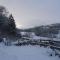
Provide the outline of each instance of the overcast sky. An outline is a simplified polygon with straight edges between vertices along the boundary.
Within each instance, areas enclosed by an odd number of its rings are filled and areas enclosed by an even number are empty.
[[[49,24],[56,23],[60,23],[60,0],[0,0],[0,5],[2,5],[6,7],[10,13],[14,14],[13,15],[17,26],[21,28],[27,28],[31,27],[35,26],[33,27],[37,26]]]

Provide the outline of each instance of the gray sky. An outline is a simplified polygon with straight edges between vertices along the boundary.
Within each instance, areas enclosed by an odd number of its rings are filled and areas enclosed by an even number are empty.
[[[21,28],[29,28],[30,27],[43,25],[55,23],[60,23],[60,0],[0,0],[0,5],[2,5],[6,7],[10,13],[14,14],[13,15],[17,26]]]

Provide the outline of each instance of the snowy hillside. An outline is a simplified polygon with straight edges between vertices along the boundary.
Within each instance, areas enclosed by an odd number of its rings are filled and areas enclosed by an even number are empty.
[[[36,36],[34,32],[20,32],[22,36],[22,38],[28,39],[31,40],[49,40],[60,41],[60,33],[58,34],[56,34],[56,38],[52,37],[54,38],[50,37],[49,39],[49,37],[37,36]]]
[[[5,46],[1,44],[0,45],[0,60],[60,60],[60,58],[57,57],[59,56],[49,56],[50,53],[54,53],[51,49],[47,48],[45,48],[37,46],[20,46],[22,47],[18,46],[20,47],[14,46]]]

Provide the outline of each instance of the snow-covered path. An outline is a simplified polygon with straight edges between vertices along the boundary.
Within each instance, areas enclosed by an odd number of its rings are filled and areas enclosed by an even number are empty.
[[[0,60],[60,60],[57,56],[51,56],[53,57],[49,56],[49,52],[48,54],[49,50],[51,53],[51,50],[50,49],[37,46],[23,46],[19,47],[15,46],[0,46]]]

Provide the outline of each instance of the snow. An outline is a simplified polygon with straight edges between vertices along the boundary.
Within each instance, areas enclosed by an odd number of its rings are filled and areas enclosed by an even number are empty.
[[[49,56],[50,53],[54,53],[53,52],[51,49],[38,46],[29,46],[31,45],[27,46],[4,46],[4,44],[0,44],[0,60],[60,60],[57,56]]]
[[[22,36],[27,34],[28,35],[31,37],[22,37],[24,38],[32,40],[51,40],[53,39],[52,38],[40,36],[36,36],[34,32],[20,32]],[[54,41],[60,41],[60,33],[56,35],[56,38],[53,38]]]
[[[21,35],[25,35],[27,33],[25,32],[21,32],[20,31]]]
[[[45,40],[49,40],[51,38],[46,37],[34,36],[33,39],[38,40],[40,39]]]
[[[43,37],[37,36],[33,36],[33,37],[29,39],[34,40],[52,40],[53,38],[53,41],[60,41],[60,38],[55,38]]]

